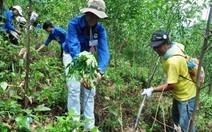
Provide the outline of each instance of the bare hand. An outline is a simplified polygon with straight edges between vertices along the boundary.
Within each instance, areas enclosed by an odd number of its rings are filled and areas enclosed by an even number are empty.
[[[15,31],[20,35],[23,34],[18,30]]]
[[[96,74],[97,82],[99,82],[101,80],[102,76],[98,71]]]
[[[81,79],[81,81],[80,81],[82,85],[84,86],[85,88],[90,90],[92,87],[95,87],[95,85],[97,85],[98,82],[101,80],[102,76],[98,71],[95,75],[96,75],[96,79],[88,81],[86,77]],[[95,82],[94,80],[96,80]],[[90,83],[89,82],[90,82]],[[90,84],[91,83],[91,84]]]
[[[88,83],[85,79],[81,79],[80,83],[81,81],[81,83],[85,88],[90,90],[91,88]]]

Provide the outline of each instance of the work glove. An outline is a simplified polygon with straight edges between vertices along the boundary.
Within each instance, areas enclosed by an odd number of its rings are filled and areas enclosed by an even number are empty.
[[[142,93],[140,94],[143,95],[147,95],[145,96],[150,97],[151,96],[153,92],[153,88],[152,87],[150,88],[144,89]]]

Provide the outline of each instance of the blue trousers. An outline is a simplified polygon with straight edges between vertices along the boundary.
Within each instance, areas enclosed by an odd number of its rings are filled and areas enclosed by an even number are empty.
[[[188,130],[190,119],[191,115],[192,117],[194,107],[195,99],[197,98],[192,98],[192,99],[185,101],[178,101],[175,99],[173,99],[173,101],[172,116],[174,124],[179,125],[181,128],[182,132],[187,132]],[[196,131],[194,125],[192,131],[193,132],[195,132]]]

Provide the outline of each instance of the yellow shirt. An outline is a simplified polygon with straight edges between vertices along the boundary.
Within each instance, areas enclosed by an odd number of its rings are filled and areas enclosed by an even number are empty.
[[[176,86],[171,92],[174,98],[179,101],[185,101],[190,99],[196,96],[196,87],[195,83],[186,79],[185,78],[187,78],[191,80],[192,80],[189,74],[187,65],[186,60],[184,57],[180,56],[173,56],[163,61],[163,68],[167,77],[167,84],[176,84]],[[177,50],[172,54],[179,54],[183,55],[183,53],[181,51]],[[180,78],[180,74],[182,76],[184,77],[181,77]]]

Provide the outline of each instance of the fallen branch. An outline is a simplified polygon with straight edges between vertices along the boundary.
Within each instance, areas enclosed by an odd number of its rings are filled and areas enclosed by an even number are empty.
[[[151,130],[153,129],[157,115],[158,115],[159,111],[160,102],[163,102],[160,100],[162,100],[164,89],[163,90],[160,95],[159,99],[158,103],[159,102],[157,106],[157,110],[155,116],[155,118],[153,119],[155,119],[152,125]]]
[[[103,120],[99,126],[100,127],[103,123],[104,125],[104,123],[111,113],[107,114],[107,115]]]
[[[152,120],[153,119],[158,123],[162,125],[166,125],[165,126],[174,130],[174,128],[173,127],[163,123],[163,122],[160,121],[156,119],[156,118],[151,116]]]

